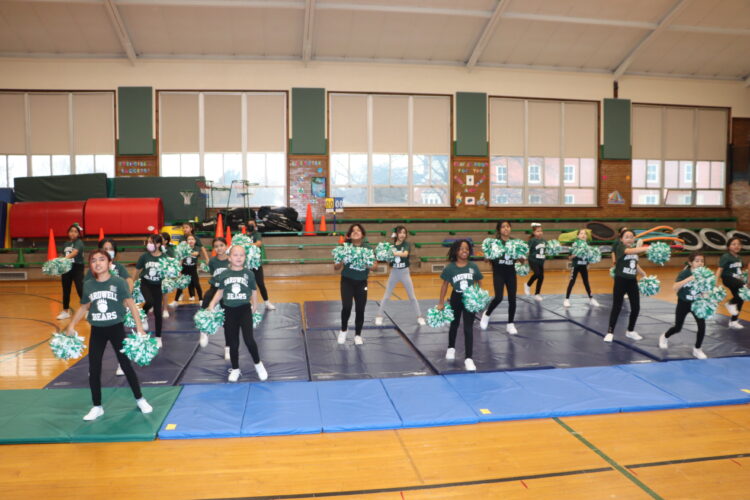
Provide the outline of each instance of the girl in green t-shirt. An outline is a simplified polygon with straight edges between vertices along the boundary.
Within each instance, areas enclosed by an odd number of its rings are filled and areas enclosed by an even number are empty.
[[[742,245],[741,239],[735,236],[730,238],[727,243],[727,252],[721,256],[719,263],[719,267],[716,272],[717,279],[720,277],[724,285],[728,287],[731,292],[733,297],[724,304],[731,316],[728,327],[732,329],[742,329],[743,327],[739,320],[739,315],[744,303],[738,294],[741,287],[745,286],[745,278],[743,275],[743,262],[740,256]],[[746,270],[750,272],[750,264]]]
[[[623,305],[625,295],[627,294],[631,308],[626,336],[634,340],[640,340],[644,338],[634,330],[640,308],[640,296],[636,274],[647,275],[638,264],[638,255],[647,251],[647,246],[634,246],[635,236],[633,230],[623,229],[618,243],[615,248],[615,275],[613,293],[613,306],[610,314],[608,331],[603,340],[608,343],[613,341],[615,326]]]
[[[379,326],[382,325],[384,310],[386,305],[392,294],[395,287],[399,282],[403,285],[412,304],[417,318],[417,323],[421,326],[427,324],[422,316],[419,304],[414,292],[414,287],[411,279],[409,267],[410,244],[406,241],[407,237],[407,230],[404,225],[395,226],[392,236],[394,248],[393,253],[395,257],[394,261],[390,263],[391,270],[384,294],[374,323]]]
[[[198,274],[198,259],[201,253],[200,249],[197,245],[197,238],[191,234],[186,236],[185,240],[190,248],[190,254],[182,260],[182,275],[190,276],[191,280],[188,287],[190,301],[194,301],[196,292],[198,301],[203,301],[203,293]],[[176,293],[174,303],[176,306],[179,301],[184,289],[179,289]]]
[[[83,254],[84,252],[84,245],[81,239],[82,234],[82,230],[78,224],[74,223],[68,228],[68,240],[63,246],[62,252],[64,257],[73,261],[71,269],[66,273],[61,275],[61,280],[63,296],[63,309],[57,317],[60,320],[70,318],[72,311],[70,304],[70,298],[72,285],[75,284],[77,294],[81,299],[83,288],[84,266]]]
[[[162,309],[163,297],[161,285],[162,278],[160,270],[160,260],[163,254],[161,248],[163,241],[161,235],[157,234],[152,234],[148,236],[146,244],[146,252],[141,255],[136,264],[134,274],[138,276],[133,279],[141,278],[141,292],[145,300],[143,310],[146,314],[152,307],[154,312],[155,334],[158,347],[162,348]]]
[[[532,232],[528,244],[529,248],[528,261],[531,271],[531,275],[524,287],[525,295],[531,295],[531,287],[536,281],[534,299],[538,301],[542,301],[541,290],[544,279],[544,265],[546,257],[545,253],[546,249],[546,242],[543,238],[543,232],[542,225],[538,223],[532,223]]]
[[[261,261],[261,265],[257,269],[253,269],[253,271],[258,289],[259,292],[267,310],[275,310],[276,308],[269,298],[268,292],[265,284],[263,267]],[[263,243],[261,234],[258,230],[256,221],[252,219],[247,221],[246,225],[247,231],[247,235],[252,242],[252,244],[262,251]]]
[[[588,275],[588,267],[589,261],[585,258],[571,256],[570,257],[572,263],[570,276],[563,305],[566,308],[572,306],[569,299],[573,288],[575,284],[578,274],[580,274],[591,305],[595,307],[600,305],[592,295]],[[580,228],[577,234],[577,239],[584,241],[588,241],[588,230],[585,228]],[[614,258],[614,251],[613,253],[613,260]]]

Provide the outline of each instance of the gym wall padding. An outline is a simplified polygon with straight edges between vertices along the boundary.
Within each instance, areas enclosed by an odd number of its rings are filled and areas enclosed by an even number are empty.
[[[164,212],[164,220],[168,223],[197,218],[201,219],[205,216],[206,200],[201,194],[196,183],[204,181],[204,177],[137,177],[131,178],[119,177],[114,179],[114,198],[161,198]],[[189,205],[184,204],[183,197],[180,192],[193,192]]]
[[[84,226],[93,235],[101,227],[106,235],[126,235],[150,233],[156,228],[160,229],[164,224],[164,212],[161,198],[99,198],[88,200],[85,207],[84,218]]]
[[[455,154],[459,156],[488,156],[487,130],[487,93],[456,92],[456,131]]]
[[[119,133],[118,148],[118,155],[152,155],[155,151],[153,135],[153,92],[152,87],[118,87],[118,129]]]
[[[290,147],[290,154],[308,154],[323,155],[327,153],[327,147],[325,135],[326,120],[325,109],[325,88],[292,88],[292,137]]]
[[[14,193],[12,188],[0,188],[0,202],[12,203],[16,202]]]
[[[50,227],[54,232],[56,237],[65,237],[71,224],[75,222],[83,225],[85,201],[60,201],[58,202],[35,202],[15,203],[11,211],[10,224],[10,233],[12,238],[42,238],[48,236]]]
[[[103,173],[95,174],[65,175],[15,178],[15,196],[17,202],[44,202],[85,200],[91,198],[102,198],[107,197],[107,176]]]
[[[608,99],[604,98],[604,140],[601,149],[601,155],[602,159],[618,159],[627,160],[631,159],[632,154],[631,141],[631,101],[626,99]]]

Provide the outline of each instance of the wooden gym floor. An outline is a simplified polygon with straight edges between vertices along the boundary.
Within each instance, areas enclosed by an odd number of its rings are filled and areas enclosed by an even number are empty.
[[[697,499],[750,499],[750,405],[491,423],[467,426],[254,438],[116,443],[11,445],[0,447],[0,498],[128,498],[314,498],[403,499],[443,498],[574,499],[634,498]],[[60,286],[58,280],[0,284],[0,390],[42,388],[68,365],[53,358],[46,341],[55,327],[64,325],[54,319],[60,309]],[[266,279],[272,301],[339,300],[338,276]],[[418,298],[437,298],[440,282],[436,275],[419,275],[414,278]],[[565,271],[547,271],[543,292],[563,293],[568,278]],[[671,285],[677,271],[676,267],[657,270],[664,287],[658,298],[675,302]],[[606,270],[591,272],[594,293],[611,293],[611,281]],[[384,290],[385,277],[371,279],[369,298],[379,300]],[[88,324],[82,323],[79,332],[88,336]],[[402,287],[396,290],[397,298],[406,298]],[[578,283],[573,293],[583,293],[582,284]],[[742,318],[750,321],[750,314],[743,312]]]

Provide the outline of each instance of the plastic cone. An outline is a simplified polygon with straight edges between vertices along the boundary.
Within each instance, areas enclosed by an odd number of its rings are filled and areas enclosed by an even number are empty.
[[[99,236],[98,241],[102,241],[105,237],[103,227],[100,227],[99,230]]]
[[[154,228],[153,233],[155,235],[160,234],[158,228]]]
[[[320,222],[319,229],[320,232],[327,232],[326,222],[325,215],[323,215]]]
[[[340,235],[339,240],[339,244],[344,244],[345,242],[345,237],[344,235]]]
[[[231,229],[230,226],[227,226],[226,231],[226,236],[227,246],[230,246],[232,241]]]
[[[47,256],[47,260],[52,260],[58,257],[55,240],[54,233],[52,228],[50,228],[49,233],[48,249]]]
[[[307,207],[305,223],[304,235],[315,235],[315,230],[313,217],[312,206],[308,203]]]
[[[216,228],[215,237],[224,237],[224,233],[223,222],[222,214],[218,214],[217,220],[217,224]]]
[[[242,234],[246,234],[246,225],[242,225],[241,230]]]

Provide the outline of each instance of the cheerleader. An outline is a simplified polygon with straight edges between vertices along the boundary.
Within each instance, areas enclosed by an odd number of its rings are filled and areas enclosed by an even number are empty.
[[[740,254],[742,243],[740,239],[736,236],[729,239],[727,245],[727,252],[720,257],[719,267],[716,272],[717,279],[721,276],[722,283],[729,288],[733,297],[724,304],[731,316],[728,326],[731,329],[743,329],[742,325],[739,321],[739,315],[744,302],[739,295],[739,290],[745,283],[745,279],[743,275],[743,264]],[[747,270],[750,271],[750,264]]]
[[[121,352],[125,338],[124,321],[127,307],[130,311],[136,323],[136,328],[139,335],[146,336],[139,315],[127,284],[124,279],[111,274],[112,259],[105,250],[96,250],[89,255],[89,264],[93,277],[83,283],[83,295],[80,306],[67,328],[67,335],[75,335],[74,326],[87,314],[91,329],[89,352],[89,383],[92,396],[93,408],[82,418],[87,421],[95,420],[104,414],[101,398],[101,376],[102,358],[107,342],[111,343],[119,363],[123,370],[141,412],[147,414],[152,412],[152,407],[142,395],[137,376],[128,358]],[[94,309],[91,308],[92,301],[96,303]]]
[[[514,335],[518,333],[514,324],[514,320],[516,309],[516,294],[517,282],[515,266],[515,262],[507,254],[495,260],[490,260],[493,276],[493,284],[495,295],[488,307],[481,317],[480,326],[481,330],[486,330],[489,324],[490,317],[495,308],[502,302],[503,298],[504,288],[507,288],[508,300],[508,322],[506,326],[506,330],[508,334]],[[503,244],[507,243],[510,239],[512,228],[510,221],[499,221],[496,226],[496,238],[502,240]]]
[[[619,244],[615,246],[615,275],[613,293],[613,304],[610,316],[608,331],[603,340],[607,342],[612,342],[616,323],[623,304],[625,294],[627,294],[631,309],[629,319],[626,336],[634,340],[640,340],[644,338],[635,331],[635,325],[638,317],[640,306],[640,295],[636,275],[640,273],[644,278],[646,274],[638,264],[638,254],[644,253],[648,250],[648,246],[633,246],[635,240],[634,231],[625,228],[621,233]]]
[[[199,279],[197,266],[198,264],[198,258],[200,254],[200,250],[197,246],[197,238],[191,234],[186,237],[186,241],[190,250],[190,254],[183,259],[182,274],[192,277],[188,287],[190,300],[196,301],[195,293],[197,292],[198,301],[203,301],[203,294]],[[176,292],[174,304],[178,302],[182,294],[182,288]],[[206,252],[205,247],[202,251]]]
[[[544,266],[545,260],[546,242],[543,238],[543,230],[541,224],[537,223],[531,223],[532,234],[529,240],[529,254],[528,261],[532,274],[528,281],[524,286],[525,295],[530,295],[532,285],[536,280],[536,285],[534,299],[541,302],[543,299],[540,293],[544,277]]]
[[[253,310],[250,301],[255,305],[257,301],[256,286],[253,273],[244,267],[246,256],[244,247],[237,245],[230,247],[228,268],[215,278],[216,292],[208,306],[209,310],[213,310],[217,303],[221,300],[225,313],[224,331],[229,344],[231,367],[228,378],[228,382],[237,382],[242,374],[239,368],[239,335],[241,329],[243,339],[252,357],[256,372],[261,381],[265,381],[269,376],[260,358],[259,351],[253,335]]]
[[[402,283],[413,306],[417,317],[417,323],[421,326],[426,324],[425,320],[422,316],[419,304],[415,295],[413,285],[410,274],[409,265],[410,243],[406,241],[407,235],[407,229],[403,226],[396,226],[392,235],[395,259],[390,264],[391,270],[385,291],[374,323],[379,326],[382,325],[385,306],[397,284]]]
[[[662,349],[668,349],[668,338],[681,331],[685,319],[688,313],[692,314],[696,321],[698,329],[695,345],[692,351],[693,356],[700,360],[708,358],[701,348],[705,333],[705,320],[697,317],[691,308],[692,304],[696,297],[693,293],[692,284],[694,280],[693,271],[698,268],[704,266],[705,256],[698,252],[694,252],[688,257],[689,264],[677,275],[673,289],[677,292],[678,302],[676,308],[676,313],[675,324],[666,332],[659,337],[659,347]]]
[[[265,304],[266,309],[270,310],[274,310],[277,308],[270,302],[264,279],[264,275],[262,265],[262,257],[261,260],[261,264],[258,268],[253,270],[258,290]],[[263,242],[261,233],[257,229],[257,225],[255,220],[249,220],[246,225],[248,234],[247,235],[250,239],[252,243],[262,251]]]
[[[571,306],[569,298],[578,275],[580,274],[591,306],[597,307],[600,305],[592,295],[588,275],[588,260],[584,257],[569,256],[572,261],[571,272],[563,304],[566,308]],[[580,228],[577,234],[577,239],[584,241],[588,241],[588,232],[586,228]]]
[[[106,238],[98,241],[98,249],[102,250],[110,256],[110,266],[109,270],[110,274],[125,280],[128,285],[128,289],[132,294],[133,285],[133,281],[127,269],[120,263],[116,261],[117,253],[115,242],[111,238]],[[84,278],[84,282],[95,278],[90,267]]]
[[[66,319],[71,317],[70,298],[72,285],[75,284],[76,291],[79,297],[82,298],[84,267],[83,255],[84,249],[84,244],[81,238],[82,234],[82,230],[78,224],[74,223],[68,228],[68,240],[63,247],[64,258],[74,260],[70,271],[61,275],[61,280],[63,296],[63,310],[58,314],[57,319],[60,320]]]
[[[468,240],[462,239],[454,242],[448,253],[449,264],[445,267],[440,276],[443,281],[437,309],[441,311],[444,307],[444,299],[449,285],[453,288],[449,301],[454,313],[454,318],[450,325],[449,330],[448,348],[446,352],[446,360],[455,360],[455,346],[459,324],[463,318],[465,343],[465,369],[469,371],[477,371],[472,358],[473,350],[473,323],[476,315],[464,308],[463,299],[463,292],[475,284],[481,287],[482,274],[476,264],[469,261],[473,249],[471,244]]]
[[[141,279],[141,292],[145,300],[143,309],[146,314],[153,306],[155,325],[155,334],[158,347],[162,348],[162,296],[160,262],[162,255],[161,248],[163,241],[161,235],[157,234],[153,234],[148,236],[146,248],[146,252],[141,255],[137,261],[134,273]]]
[[[166,256],[170,258],[175,258],[175,253],[176,249],[171,243],[171,235],[165,231],[160,233],[162,237],[163,241],[161,249],[162,253]],[[165,319],[169,318],[168,306],[175,308],[178,304],[176,300],[169,302],[168,298],[168,294],[164,294],[162,301],[162,317]]]
[[[225,238],[221,237],[216,237],[212,243],[212,247],[217,255],[211,258],[208,265],[211,276],[209,280],[210,289],[205,294],[201,307],[205,310],[209,305],[216,293],[217,289],[215,281],[220,274],[228,268],[229,264],[228,256],[226,253],[227,247]],[[200,346],[205,348],[208,344],[208,336],[202,333],[200,339]],[[225,350],[225,359],[230,360],[229,344],[226,341]]]
[[[334,270],[338,271],[343,268],[341,275],[340,289],[342,305],[341,318],[341,328],[337,339],[339,344],[344,344],[346,340],[349,320],[353,301],[355,305],[355,331],[354,342],[356,346],[364,343],[361,334],[364,322],[365,310],[367,300],[368,280],[369,271],[377,269],[376,261],[370,269],[354,267],[348,263],[334,263]],[[370,248],[369,244],[365,242],[366,231],[361,224],[355,223],[350,226],[346,234],[345,242],[357,247]]]
[[[184,233],[183,241],[187,241],[187,236],[193,235],[196,241],[195,246],[200,253],[200,257],[202,257],[205,262],[209,262],[209,256],[207,251],[203,245],[200,238],[195,235],[194,226],[191,222],[184,222],[182,225],[183,235]]]

